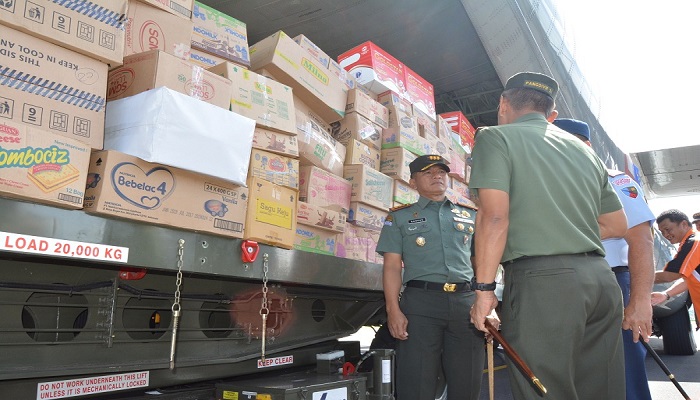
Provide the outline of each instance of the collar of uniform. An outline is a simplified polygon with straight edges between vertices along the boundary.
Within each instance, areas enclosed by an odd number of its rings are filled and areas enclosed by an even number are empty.
[[[683,238],[680,243],[679,245],[679,249],[683,246],[690,237],[694,234],[694,230],[691,228]]]
[[[543,114],[536,112],[532,112],[534,113],[529,113],[522,116],[516,119],[515,123],[524,122],[535,120],[540,120],[544,122],[548,122]]]
[[[446,198],[442,202],[438,202],[430,199],[423,196],[420,196],[418,202],[417,200],[417,205],[422,209],[423,209],[428,206],[431,202],[433,202],[441,204],[445,202],[446,201],[450,201],[445,197]]]

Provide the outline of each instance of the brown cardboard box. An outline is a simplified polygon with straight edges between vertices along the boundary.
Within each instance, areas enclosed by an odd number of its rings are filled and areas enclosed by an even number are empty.
[[[383,128],[388,128],[389,110],[380,103],[359,89],[353,89],[348,92],[348,97],[345,111],[347,113],[356,112]]]
[[[153,50],[124,57],[124,65],[110,71],[107,83],[107,97],[108,101],[120,99],[163,86],[228,110],[232,86],[231,81],[227,79],[177,57],[159,50]]]
[[[146,162],[138,158],[114,151],[93,152],[91,156],[85,202],[85,210],[89,212],[191,230],[207,232],[229,237],[241,238],[244,232],[248,189],[220,179],[175,168]]]
[[[403,181],[408,183],[411,178],[409,164],[418,157],[416,155],[401,147],[396,147],[389,149],[383,149],[381,152],[381,161],[379,171],[386,175]]]
[[[194,64],[202,67],[206,69],[227,61],[227,60],[204,52],[197,49],[191,48],[190,50],[189,61]]]
[[[194,0],[139,0],[145,3],[150,4],[161,9],[173,14],[189,20],[193,17],[192,12],[194,4]]]
[[[289,134],[296,135],[297,133],[293,93],[291,88],[274,80],[231,63],[226,62],[210,68],[209,71],[230,79],[232,83],[232,89],[230,97],[230,110],[256,120],[257,125]]]
[[[378,171],[380,166],[380,152],[377,150],[355,139],[350,139],[350,144],[346,147],[347,153],[346,151],[345,165],[356,164],[363,164],[373,169]]]
[[[0,23],[7,25],[34,36],[99,60],[113,67],[120,65],[123,57],[125,20],[124,16],[127,11],[128,0],[84,0],[55,2],[45,1],[41,2],[26,0],[0,2]]]
[[[315,227],[306,225],[297,225],[296,230],[295,239],[293,249],[309,252],[334,256],[338,239],[340,234]]]
[[[257,149],[253,149],[251,153],[250,167],[248,171],[249,177],[256,177],[284,186],[297,190],[299,187],[299,161],[294,159],[265,151]]]
[[[324,120],[329,123],[339,120],[344,116],[347,97],[347,88],[341,81],[330,76],[328,69],[318,63],[303,49],[281,30],[274,34],[251,46],[251,69],[256,70],[264,68],[270,71],[278,81],[292,87],[296,96],[307,104]]]
[[[97,60],[4,26],[0,26],[0,63],[3,67],[0,71],[0,117],[13,121],[26,123],[87,144],[95,149],[102,149],[104,133],[105,97],[104,99],[107,76],[107,65]]]
[[[82,208],[88,166],[90,155],[90,147],[80,142],[23,124],[12,121],[1,121],[0,126],[0,168],[3,172],[0,176],[0,196],[22,199],[63,207],[78,209]]]
[[[292,39],[302,48],[312,55],[313,59],[325,67],[329,69],[329,63],[331,59],[328,55],[315,44],[306,36],[302,34],[299,34]]]
[[[337,248],[336,255],[340,257],[381,264],[383,263],[383,258],[375,252],[380,232],[376,230],[364,228],[349,224],[346,230],[339,239],[337,243]]]
[[[329,207],[341,211],[347,211],[350,205],[351,191],[351,183],[345,179],[329,172],[313,166],[300,166],[300,182],[299,197],[301,201],[314,205],[325,207]]]
[[[299,201],[297,205],[297,220],[298,224],[308,225],[338,233],[341,233],[345,230],[347,218],[347,213],[340,211],[327,208]]]
[[[216,56],[242,65],[249,66],[250,62],[246,24],[213,8],[196,1],[194,7],[194,14],[192,20],[194,24],[192,35],[191,47]]]
[[[326,124],[305,104],[295,96],[294,101],[296,114],[297,132],[297,137],[299,149],[299,154],[302,165],[313,165],[324,169],[338,176],[342,175],[342,169],[346,152],[346,148],[339,142],[330,135],[330,126]]]
[[[418,191],[412,188],[406,183],[400,180],[396,179],[394,181],[394,187],[392,199],[394,203],[403,204],[411,204],[417,202],[420,196]]]
[[[389,211],[382,210],[360,202],[351,202],[348,214],[348,222],[354,225],[373,230],[381,230]]]
[[[249,181],[249,201],[244,238],[248,240],[253,240],[287,249],[293,248],[296,231],[296,225],[297,191],[263,180],[253,176]]]
[[[349,181],[352,185],[351,202],[361,202],[383,210],[388,210],[391,206],[391,201],[393,189],[393,183],[392,178],[368,167],[362,164],[344,165],[343,172],[343,177]]]
[[[129,0],[128,15],[125,37],[124,56],[151,50],[161,50],[180,58],[189,59],[192,23],[189,19],[185,20],[177,16],[182,14],[166,12],[166,8],[161,5],[159,1]],[[178,0],[174,0],[168,4],[177,5]],[[160,8],[154,7],[148,4],[156,5]]]
[[[383,129],[379,126],[375,124],[365,117],[355,112],[345,114],[343,119],[331,124],[332,129],[331,133],[334,138],[347,147],[352,139],[356,139],[378,150],[381,149],[382,137]]]
[[[294,158],[298,158],[299,155],[298,146],[296,135],[290,135],[265,129],[256,126],[253,136],[253,140],[252,147],[267,151]]]

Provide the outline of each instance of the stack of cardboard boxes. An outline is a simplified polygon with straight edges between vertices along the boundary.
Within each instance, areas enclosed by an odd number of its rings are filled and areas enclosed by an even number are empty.
[[[0,63],[4,68],[0,100],[0,167],[8,167],[0,178],[0,195],[41,202],[115,217],[253,240],[285,248],[381,263],[374,249],[390,207],[417,201],[418,193],[410,188],[408,164],[419,155],[438,153],[449,159],[453,170],[448,197],[468,201],[466,152],[451,131],[470,126],[463,115],[454,128],[435,113],[433,87],[412,70],[369,41],[346,53],[336,62],[304,35],[292,38],[280,31],[248,47],[246,24],[194,0],[84,0],[84,7],[95,7],[96,13],[80,12],[59,3],[37,3],[20,0],[0,9]]]

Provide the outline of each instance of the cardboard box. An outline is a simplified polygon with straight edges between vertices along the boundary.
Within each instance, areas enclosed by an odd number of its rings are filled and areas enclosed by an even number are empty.
[[[344,165],[344,169],[343,177],[352,184],[351,202],[361,202],[373,206],[382,210],[388,210],[391,206],[391,201],[393,189],[393,185],[392,178],[368,167],[362,164]]]
[[[330,207],[335,210],[346,211],[349,209],[352,189],[350,182],[341,177],[314,166],[300,166],[300,178],[299,199],[306,203],[323,207]]]
[[[147,161],[168,165],[221,178],[245,186],[250,159],[254,124],[253,120],[167,88],[162,87],[108,103],[105,132],[105,148],[118,151],[135,156]]]
[[[409,164],[418,157],[409,151],[401,147],[394,147],[396,148],[384,149],[381,152],[380,172],[395,179],[408,183],[411,178]]]
[[[427,140],[419,135],[416,128],[417,127],[415,117],[404,115],[400,120],[399,124],[383,130],[382,141],[382,149],[398,147],[402,147],[419,156],[430,153],[430,146]]]
[[[421,111],[434,121],[436,117],[435,104],[434,87],[422,77],[414,71],[407,67],[405,67],[406,96],[415,108]]]
[[[252,147],[295,158],[299,157],[298,145],[296,135],[290,135],[256,127],[254,131]]]
[[[436,121],[437,129],[437,136],[441,138],[449,138],[451,143],[451,140],[452,130],[450,126],[441,115],[437,115]]]
[[[346,230],[338,242],[336,254],[339,257],[347,258],[356,260],[381,264],[383,263],[383,258],[375,252],[380,232],[375,230],[364,228],[349,224]]]
[[[336,251],[336,247],[339,236],[339,234],[307,225],[297,225],[293,248],[302,251],[333,256]]]
[[[448,175],[454,178],[459,179],[464,181],[466,177],[466,154],[463,148],[458,144],[454,142],[452,149],[449,154],[450,154],[450,171]]]
[[[249,182],[250,186],[249,195],[249,202],[244,235],[244,239],[256,241],[288,249],[293,248],[296,232],[296,217],[297,191],[264,180],[253,176]]]
[[[164,86],[189,96],[223,108],[228,111],[232,84],[229,79],[213,73],[182,59],[159,50],[153,50],[124,57],[124,65],[110,71],[107,83],[107,100],[112,101],[134,95],[149,90]]]
[[[139,0],[143,2],[159,8],[173,14],[189,20],[192,18],[192,12],[194,4],[194,0]]]
[[[52,2],[46,1],[15,0],[11,1],[0,2],[0,22],[4,24],[31,35],[96,59],[113,67],[121,64],[124,50],[125,15],[127,11],[128,0],[94,0],[56,1]]]
[[[348,222],[354,225],[368,229],[377,230],[381,230],[389,212],[360,202],[351,202],[348,214]]]
[[[464,115],[458,111],[451,112],[439,114],[448,124],[451,127],[452,131],[457,133],[461,140],[461,145],[468,147],[466,151],[470,153],[474,145],[474,139],[475,129]]]
[[[330,124],[332,129],[331,133],[333,137],[345,146],[349,145],[351,139],[356,139],[375,149],[381,149],[382,128],[356,112],[348,113],[342,120]]]
[[[450,181],[450,186],[453,190],[457,192],[460,197],[466,198],[470,198],[469,188],[467,184],[457,179],[451,178]]]
[[[264,68],[270,71],[278,81],[292,87],[296,96],[309,106],[325,121],[329,123],[339,120],[344,116],[347,97],[347,87],[338,79],[331,79],[328,69],[319,64],[302,48],[283,32],[280,31],[251,46],[251,69],[256,70]]]
[[[413,106],[405,99],[395,92],[391,91],[387,91],[377,96],[377,101],[388,109],[390,114],[389,118],[392,119],[392,107],[396,108],[406,115],[413,116]],[[391,126],[391,122],[389,122],[389,126]]]
[[[380,94],[386,91],[393,91],[404,97],[406,88],[405,77],[404,64],[399,61],[395,58],[372,42],[368,41],[353,48],[338,56],[338,62],[345,69],[350,72],[359,84],[376,94]]]
[[[306,36],[301,34],[293,38],[293,39],[300,47],[308,52],[312,57],[316,61],[321,65],[329,69],[329,63],[331,58],[316,45]]]
[[[85,143],[95,149],[102,149],[103,145],[105,94],[107,75],[107,65],[97,60],[53,44],[5,26],[0,26],[0,89],[0,118],[32,125],[45,130]]]
[[[128,17],[125,34],[124,56],[151,50],[161,50],[185,60],[189,58],[192,22],[188,18],[184,21],[180,14],[165,12],[166,8],[159,1],[129,0]],[[172,0],[167,3],[176,5],[179,0]],[[158,9],[148,4],[157,5]]]
[[[362,85],[358,84],[354,77],[334,60],[330,58],[329,65],[329,70],[331,73],[331,75],[337,76],[340,81],[345,85],[348,90],[356,89],[361,91],[373,98],[375,95]]]
[[[191,40],[191,47],[227,60],[246,66],[250,66],[250,58],[248,46],[246,24],[213,8],[199,2],[195,0],[193,16],[192,18],[193,24],[193,28]]]
[[[297,205],[297,223],[300,224],[311,226],[337,233],[341,233],[345,230],[347,218],[347,213],[342,211],[334,210],[324,207],[299,201]]]
[[[380,151],[369,146],[355,139],[351,139],[346,149],[345,165],[354,164],[363,164],[373,169],[378,171],[380,167]]]
[[[295,96],[294,101],[296,114],[297,132],[297,138],[299,149],[299,154],[302,165],[313,165],[324,169],[336,175],[342,175],[342,168],[347,148],[330,135],[330,126],[324,122],[303,102]]]
[[[85,211],[130,219],[148,223],[211,233],[229,237],[241,238],[244,230],[248,189],[223,180],[171,167],[146,162],[138,158],[115,151],[93,152],[90,162],[88,181],[85,198]]]
[[[427,135],[438,136],[437,125],[435,118],[430,116],[414,105],[413,108],[413,115],[417,121],[419,134],[423,137],[429,137]]]
[[[231,80],[232,84],[229,107],[232,111],[256,120],[257,125],[293,135],[297,134],[295,109],[292,88],[267,77],[258,74],[231,63],[226,62],[210,68],[208,70]]]
[[[420,196],[417,190],[414,189],[404,182],[400,180],[394,179],[394,186],[393,195],[392,199],[394,203],[405,204],[412,204],[418,201]]]
[[[189,57],[189,62],[199,66],[206,69],[228,61],[224,59],[207,53],[191,47]]]
[[[253,149],[251,153],[250,167],[248,173],[250,177],[257,177],[279,185],[288,187],[297,190],[299,187],[299,161],[291,158],[257,149]]]
[[[377,125],[383,128],[389,128],[389,110],[380,103],[359,89],[353,89],[348,92],[348,98],[345,111],[347,113],[356,112],[365,117]]]
[[[436,154],[440,155],[444,158],[449,161],[450,157],[449,152],[450,148],[445,144],[449,141],[440,138],[431,134],[426,134],[424,138],[427,143],[429,147],[427,154]]]
[[[61,207],[78,209],[82,208],[90,154],[90,147],[80,142],[23,124],[12,121],[0,121],[0,167],[2,171],[0,178],[0,196],[33,201]]]

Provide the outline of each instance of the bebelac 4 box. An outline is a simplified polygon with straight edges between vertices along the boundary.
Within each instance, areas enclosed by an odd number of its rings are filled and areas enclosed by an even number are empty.
[[[379,94],[388,91],[393,91],[404,97],[406,90],[404,64],[399,61],[371,41],[368,41],[353,48],[338,56],[338,62],[344,68],[354,77],[357,82],[375,94]]]
[[[10,121],[0,122],[0,188],[0,196],[22,199],[68,208],[82,209],[87,170],[90,156],[90,147],[80,142],[23,124]]]
[[[124,57],[124,65],[110,71],[107,83],[107,97],[108,101],[120,99],[163,86],[228,110],[232,85],[230,80],[158,49]]]
[[[406,96],[415,108],[419,109],[430,117],[434,121],[436,117],[435,104],[434,87],[422,77],[409,68],[405,67]]]
[[[192,19],[194,26],[193,25],[191,47],[217,56],[221,58],[235,62],[242,65],[249,66],[250,62],[246,24],[232,17],[199,2],[195,1]]]
[[[249,182],[249,201],[244,238],[248,240],[253,240],[279,247],[289,249],[293,248],[297,223],[296,219],[297,197],[297,191],[254,177],[250,177]]]
[[[105,91],[107,76],[107,64],[5,26],[0,25],[0,101],[0,117],[13,121],[28,124],[87,144],[94,149],[103,149],[105,107]]]
[[[299,197],[301,201],[314,205],[325,207],[330,207],[342,211],[347,211],[350,205],[351,191],[351,183],[342,177],[333,174],[317,167],[311,166],[300,166],[300,180]]]
[[[290,135],[265,129],[258,127],[256,127],[254,131],[252,147],[255,148],[290,157],[297,158],[299,155],[297,139],[295,135]]]
[[[231,80],[232,86],[229,109],[237,113],[256,120],[257,125],[289,134],[296,135],[296,115],[292,88],[260,74],[251,71],[229,62],[225,62],[209,68],[208,70]]]
[[[0,2],[0,21],[5,24],[47,41],[83,54],[101,61],[113,67],[120,65],[122,61],[124,45],[124,33],[128,0],[105,0],[47,1],[39,2],[26,0]]]
[[[347,88],[343,82],[330,75],[329,70],[319,63],[305,50],[282,31],[278,32],[251,46],[251,70],[267,69],[280,82],[293,88],[294,94],[309,106],[325,121],[329,123],[339,120],[344,116],[347,97]]]
[[[158,164],[146,162],[138,158],[114,151],[100,151],[93,153],[91,157],[85,197],[85,211],[149,223],[197,231],[207,232],[229,237],[239,238],[243,236],[247,203],[248,189],[220,179]]]
[[[162,1],[129,0],[128,19],[126,27],[124,50],[124,56],[151,50],[160,50],[184,59],[188,59],[191,45],[192,23],[189,17],[185,21],[181,14],[166,12]],[[170,4],[177,5],[179,0],[173,0]]]

